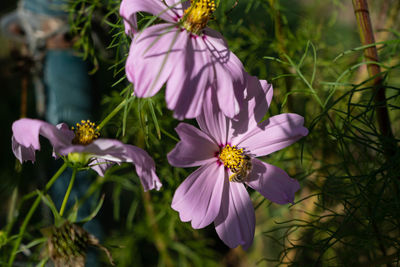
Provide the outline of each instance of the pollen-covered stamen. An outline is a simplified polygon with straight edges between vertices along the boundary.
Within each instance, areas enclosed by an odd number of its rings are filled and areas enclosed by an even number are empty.
[[[72,126],[72,131],[73,129],[75,133],[75,137],[72,141],[73,144],[87,145],[91,143],[100,136],[99,129],[98,125],[97,127],[93,122],[90,122],[90,120],[85,120],[87,121],[82,120],[81,123],[76,123],[76,128]]]
[[[219,159],[221,160],[225,167],[234,170],[238,169],[241,165],[241,163],[243,160],[244,155],[243,153],[243,149],[239,149],[234,146],[231,147],[228,143],[221,151],[219,155]]]
[[[191,6],[184,11],[184,15],[182,19],[183,24],[182,24],[185,29],[195,34],[199,34],[201,30],[205,28],[212,14],[215,10],[215,4],[213,0],[191,0]]]

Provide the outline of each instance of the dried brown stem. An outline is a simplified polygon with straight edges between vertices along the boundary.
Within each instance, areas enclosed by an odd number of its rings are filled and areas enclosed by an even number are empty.
[[[21,102],[20,113],[20,117],[23,118],[27,116],[27,107],[28,89],[28,75],[26,74],[24,74],[21,81]]]
[[[385,87],[383,83],[380,66],[377,64],[368,64],[367,68],[369,76],[372,80],[373,86],[374,99],[376,106],[375,111],[376,109],[377,120],[384,147],[384,150],[387,158],[390,158],[394,153],[392,141],[393,139],[393,135],[387,107],[385,92]],[[374,35],[370,18],[367,0],[353,0],[353,5],[362,45],[369,45],[375,43]],[[379,63],[379,60],[376,46],[372,46],[364,49],[364,55],[367,61]]]

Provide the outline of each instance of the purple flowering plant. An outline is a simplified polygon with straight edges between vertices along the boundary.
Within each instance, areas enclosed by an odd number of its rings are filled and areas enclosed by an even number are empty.
[[[134,86],[133,97],[128,97],[104,119],[103,124],[109,120],[132,99],[152,97],[166,84],[165,96],[167,107],[176,119],[195,118],[200,128],[181,122],[175,130],[181,139],[167,156],[169,164],[176,167],[199,167],[183,181],[174,194],[171,207],[178,212],[182,222],[190,222],[194,229],[203,228],[213,223],[220,239],[230,248],[241,246],[246,250],[252,245],[255,231],[255,213],[247,188],[252,188],[271,201],[280,204],[293,203],[295,193],[300,187],[298,182],[281,169],[258,159],[290,145],[308,134],[303,117],[292,113],[285,113],[262,120],[270,105],[273,94],[272,84],[246,73],[240,60],[230,51],[226,42],[220,33],[207,27],[216,8],[214,0],[122,0],[119,10],[124,22],[125,33],[132,38],[125,68],[127,78]],[[116,164],[127,162],[133,165],[145,191],[153,189],[159,190],[162,185],[155,171],[155,163],[148,153],[140,148],[114,139],[100,138],[99,128],[92,122],[83,120],[71,128],[65,123],[54,125],[40,120],[23,118],[14,122],[12,126],[12,151],[20,162],[35,161],[35,152],[41,148],[39,137],[47,138],[53,149],[53,157],[64,159],[64,164],[48,182],[44,190],[37,192],[37,197],[24,221],[14,245],[9,262],[11,267],[29,221],[41,200],[45,201],[47,191],[68,166],[74,170],[59,211],[53,205],[52,210],[56,218],[62,218],[78,171],[91,168],[100,176],[104,176],[107,169]],[[139,31],[137,25],[137,12],[147,12],[158,18],[157,23]]]
[[[239,111],[239,107],[243,101],[243,89],[246,83],[246,75],[241,61],[230,51],[226,42],[220,33],[207,27],[207,23],[211,18],[216,7],[213,0],[182,1],[178,0],[123,0],[120,7],[120,14],[124,18],[126,33],[133,37],[125,69],[128,80],[133,83],[135,88],[134,93],[137,97],[150,97],[154,95],[166,84],[165,98],[168,108],[174,111],[174,117],[178,119],[193,118],[199,115],[202,109],[204,99],[208,91],[216,91],[212,94],[216,105],[227,117],[234,117]],[[165,22],[148,27],[138,33],[136,18],[136,12],[146,12],[154,15]]]
[[[61,4],[70,11],[69,21],[25,12],[23,5],[6,17],[0,16],[2,30],[6,35],[17,34],[30,44],[12,47],[1,38],[3,65],[0,76],[4,81],[2,115],[9,137],[3,154],[11,156],[2,162],[0,229],[0,266],[44,266],[51,259],[54,266],[84,266],[85,247],[103,242],[119,267],[142,266],[290,266],[399,266],[400,192],[400,162],[399,93],[399,30],[399,0],[374,1],[176,0],[73,0]],[[94,72],[95,99],[103,102],[85,106],[86,100],[65,90],[58,96],[50,84],[67,85],[72,81],[80,83],[82,90],[90,89],[56,59],[65,54],[82,55]],[[54,125],[35,119],[15,119],[44,115],[32,113],[33,91],[39,112],[48,103],[45,118],[75,118],[72,113],[93,112],[99,128],[87,120],[76,125]],[[44,153],[53,161],[64,164],[48,179],[37,179],[47,173],[47,165],[23,163],[38,160],[38,150],[43,149],[44,142],[50,143],[53,153]],[[21,1],[38,11],[35,0]],[[88,229],[97,223],[105,234]],[[55,100],[68,100],[68,104],[50,105]],[[74,68],[78,74],[87,75],[86,68]],[[92,179],[84,179],[88,172],[99,175]],[[43,47],[69,50],[49,51]],[[113,105],[119,106],[106,115]],[[48,235],[41,235],[44,226]],[[51,223],[47,215],[54,214]],[[109,128],[102,128],[110,120]]]
[[[155,172],[155,164],[152,158],[142,149],[113,139],[99,138],[98,128],[91,121],[82,121],[76,125],[75,131],[70,129],[64,122],[56,126],[40,120],[23,118],[13,123],[12,128],[13,132],[12,141],[12,147],[14,155],[18,158],[21,163],[25,161],[35,161],[35,151],[40,149],[39,135],[48,139],[53,147],[55,157],[63,157],[73,165],[77,165],[80,167],[88,167],[96,171],[100,176],[104,176],[105,171],[115,163],[129,162],[133,164],[139,177],[145,191],[153,189],[161,189],[161,183]]]
[[[303,117],[292,113],[286,113],[277,115],[260,122],[267,110],[271,102],[273,91],[272,86],[263,80],[259,81],[256,77],[248,77],[246,103],[237,116],[232,119],[227,117],[217,109],[212,96],[208,95],[208,101],[204,102],[202,114],[196,118],[200,129],[186,123],[180,123],[176,129],[181,141],[176,146],[168,155],[168,159],[171,165],[178,167],[201,166],[186,178],[176,191],[172,201],[172,208],[179,212],[181,220],[185,222],[190,221],[193,228],[198,229],[213,223],[220,238],[228,246],[232,248],[240,245],[246,250],[252,244],[255,227],[255,215],[251,200],[246,190],[247,186],[259,192],[266,198],[278,204],[284,204],[293,202],[295,193],[300,187],[297,181],[289,177],[287,173],[281,169],[256,158],[265,156],[290,145],[308,134],[308,130],[303,126],[304,121]]]
[[[53,148],[53,156],[56,158],[62,158],[65,162],[47,183],[43,191],[38,191],[38,195],[25,218],[14,245],[8,262],[8,266],[12,266],[19,246],[21,242],[27,226],[32,216],[42,199],[49,205],[53,212],[55,217],[55,223],[57,227],[64,223],[63,215],[73,186],[76,178],[77,171],[90,168],[96,171],[100,176],[104,176],[106,170],[116,163],[128,162],[134,165],[138,176],[145,191],[153,189],[159,190],[162,185],[158,177],[155,172],[155,164],[153,160],[146,151],[133,145],[125,144],[117,140],[104,138],[100,138],[99,127],[88,120],[83,120],[71,129],[64,122],[55,126],[47,122],[35,119],[23,118],[14,122],[12,126],[12,150],[16,158],[22,163],[25,161],[35,161],[35,152],[40,149],[39,135],[45,137],[51,144]],[[58,214],[54,205],[45,195],[50,188],[65,170],[69,165],[73,170],[71,178]],[[113,116],[120,107],[117,107],[109,116]],[[102,203],[101,200],[94,212],[96,213]],[[68,216],[67,221],[75,217],[73,212],[72,215]],[[87,249],[81,249],[79,253],[85,254]],[[98,245],[98,241],[92,238],[93,243]],[[93,213],[89,218],[96,216]]]

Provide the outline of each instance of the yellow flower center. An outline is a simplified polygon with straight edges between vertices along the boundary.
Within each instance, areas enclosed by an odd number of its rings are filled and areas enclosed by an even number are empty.
[[[239,149],[235,147],[237,146],[233,146],[231,147],[228,143],[221,151],[219,155],[219,159],[221,160],[225,167],[231,169],[231,170],[235,170],[240,167],[241,163],[242,162],[244,157],[243,150],[244,149]]]
[[[184,11],[184,15],[182,20],[184,28],[192,33],[197,34],[206,27],[207,23],[211,17],[212,14],[215,10],[215,4],[213,0],[191,0],[191,6]]]
[[[98,125],[97,128],[94,123],[89,120],[84,121],[83,119],[81,122],[76,124],[76,128],[72,126],[72,131],[73,129],[75,133],[75,137],[72,141],[73,144],[86,145],[87,145],[91,143],[100,136],[99,129]]]
[[[229,182],[237,182],[242,183],[246,181],[249,175],[252,170],[252,165],[251,158],[247,155],[243,153],[243,149],[239,149],[234,146],[231,147],[228,143],[221,151],[219,155],[219,160],[223,163],[225,167],[230,169],[232,173],[229,178]]]

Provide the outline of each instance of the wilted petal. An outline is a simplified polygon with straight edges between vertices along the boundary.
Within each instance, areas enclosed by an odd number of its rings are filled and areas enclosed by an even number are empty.
[[[12,147],[15,155],[21,162],[28,160],[34,161],[35,150],[40,150],[39,135],[41,135],[49,140],[53,147],[56,152],[62,147],[70,145],[74,135],[71,130],[66,129],[66,125],[62,124],[56,126],[40,120],[24,118],[14,122],[12,126],[13,136],[13,142]]]
[[[184,49],[186,38],[186,34],[181,32],[180,29],[170,24],[159,24],[147,28],[142,32],[132,41],[128,58],[126,64],[126,72],[128,80],[134,84],[134,92],[137,97],[150,97],[156,94],[171,75],[171,73],[176,67],[175,63],[181,58]]]
[[[246,135],[242,136],[240,141],[238,141],[237,145],[252,153],[252,155],[257,157],[266,155],[287,147],[308,134],[308,130],[303,126],[304,118],[300,115],[289,113],[279,114],[264,121],[252,130],[249,131]]]
[[[168,160],[171,165],[177,167],[190,167],[203,165],[211,160],[215,160],[215,153],[219,151],[219,147],[214,143],[212,139],[204,133],[193,126],[185,123],[180,123],[176,129],[175,129],[179,136],[181,141],[177,143],[175,147],[172,151],[168,153]]]
[[[223,196],[224,189],[224,185],[227,180],[225,179],[225,172],[223,166],[218,166],[214,161],[199,168],[188,177],[184,181],[175,192],[171,207],[179,213],[181,220],[185,222],[190,221],[192,222],[192,227],[196,229],[205,227],[214,221],[220,210],[221,204],[221,200]]]
[[[290,178],[286,172],[281,169],[277,167],[263,162],[257,159],[252,160],[253,167],[252,171],[249,175],[249,179],[247,183],[250,187],[261,193],[263,196],[272,201],[279,204],[283,204],[292,203],[294,199],[295,192],[299,190],[300,186],[297,180]]]
[[[104,160],[120,163],[121,162],[127,162],[131,163],[135,166],[136,172],[140,179],[145,191],[153,189],[159,190],[162,185],[155,172],[155,164],[152,158],[142,149],[131,145],[125,144],[117,140],[99,138],[94,141],[94,142],[86,146],[77,145],[66,147],[60,150],[61,155],[66,155],[73,152],[85,153],[94,155],[94,157]]]
[[[224,243],[231,248],[237,247],[238,245],[242,245],[243,249],[248,249],[253,242],[255,227],[255,217],[253,205],[247,192],[243,184],[230,182],[229,185],[229,197],[227,197],[222,200],[220,212],[214,222],[216,230],[219,236]]]
[[[166,21],[171,22],[176,22],[179,16],[172,10],[165,5],[162,0],[122,0],[120,7],[120,15],[124,18],[125,30],[128,35],[130,35],[137,32],[137,28],[136,13],[139,12],[146,12],[154,15]]]

